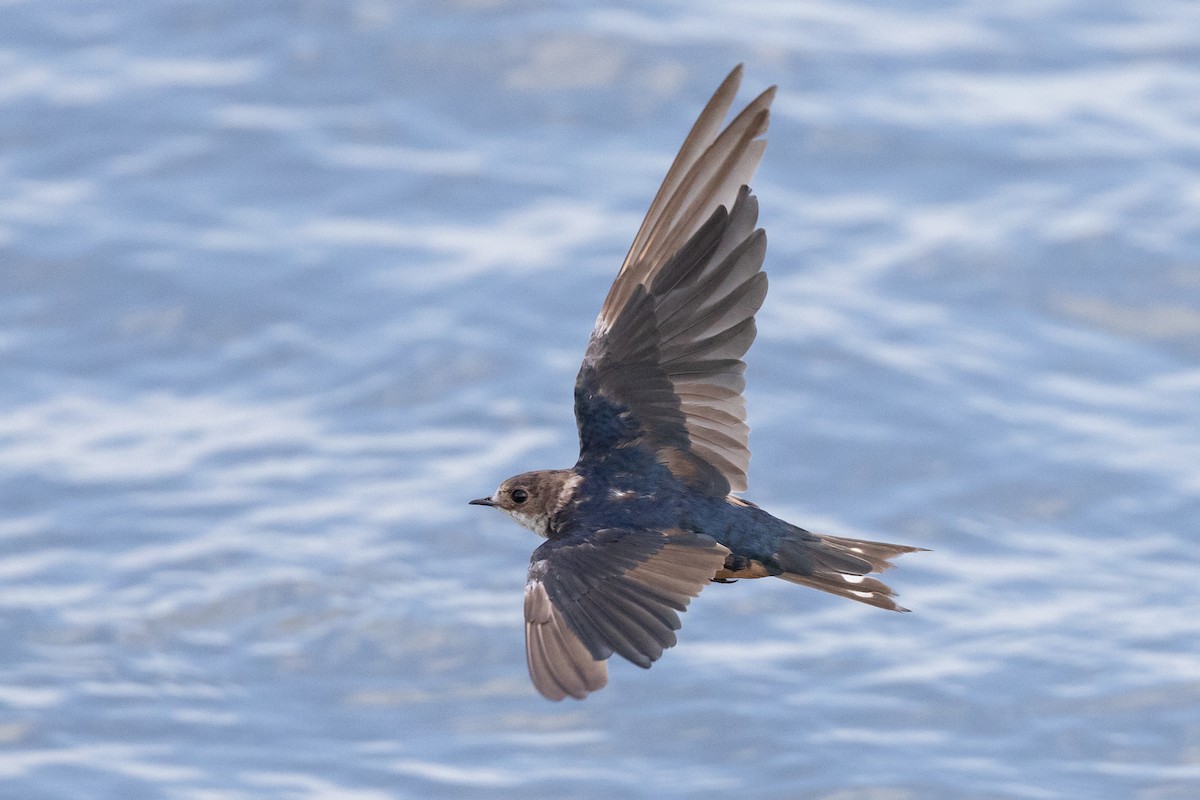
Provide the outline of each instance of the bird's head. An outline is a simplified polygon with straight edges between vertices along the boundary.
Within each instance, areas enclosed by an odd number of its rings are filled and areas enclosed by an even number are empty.
[[[519,524],[544,537],[550,536],[551,522],[558,511],[569,502],[573,493],[581,478],[573,470],[543,470],[519,474],[504,481],[492,496],[468,501],[474,505],[491,506],[504,512]]]

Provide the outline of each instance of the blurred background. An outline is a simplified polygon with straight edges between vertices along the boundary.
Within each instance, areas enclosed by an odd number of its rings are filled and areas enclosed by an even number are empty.
[[[0,2],[0,795],[11,798],[175,798],[180,800],[452,798],[812,798],[858,800],[1120,798],[1190,800],[1200,794],[1200,89],[1200,4],[1180,2],[715,2],[70,2]],[[577,455],[570,388],[599,304],[682,137],[717,84],[738,61],[747,63],[743,102],[772,82],[781,87],[758,180],[771,286],[748,362],[752,500],[807,528],[928,547],[887,576],[913,614],[889,614],[773,580],[710,587],[689,609],[678,646],[648,672],[614,661],[608,688],[582,703],[541,700],[525,677],[520,598],[535,537],[497,513],[465,505],[518,470],[569,466]]]

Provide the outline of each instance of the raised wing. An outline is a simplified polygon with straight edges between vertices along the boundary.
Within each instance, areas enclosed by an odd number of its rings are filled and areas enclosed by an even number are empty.
[[[529,673],[537,690],[551,700],[561,700],[568,695],[580,699],[607,684],[606,659],[615,653],[646,669],[676,642],[675,632],[681,626],[678,615],[723,566],[728,550],[708,537],[679,530],[657,531],[620,529],[607,529],[548,540],[533,553],[525,595],[526,648]]]
[[[696,232],[720,205],[730,209],[741,186],[749,184],[764,152],[766,141],[759,138],[767,131],[770,106],[777,87],[770,87],[748,104],[722,132],[718,132],[741,83],[743,68],[739,63],[723,81],[698,117],[666,175],[637,233],[603,306],[596,326],[612,321],[626,305],[637,286],[649,286],[654,276]]]
[[[745,186],[761,158],[773,86],[753,101],[720,134],[716,132],[736,92],[742,71],[738,66],[723,83],[698,119],[670,170],[601,309],[576,383],[576,415],[580,433],[582,459],[616,446],[645,445],[676,475],[698,489],[720,496],[745,489],[750,454],[743,393],[744,354],[757,334],[753,317],[765,297],[767,281],[761,270],[766,244],[764,231],[756,230],[758,203]]]

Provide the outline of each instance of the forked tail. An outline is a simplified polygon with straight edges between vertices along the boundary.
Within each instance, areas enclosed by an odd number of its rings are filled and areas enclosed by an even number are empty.
[[[784,572],[778,576],[789,581],[884,609],[904,612],[909,610],[896,604],[893,599],[895,592],[883,582],[867,575],[885,571],[893,566],[891,559],[906,553],[924,550],[923,548],[838,537],[798,530],[799,535],[789,537],[774,556]]]

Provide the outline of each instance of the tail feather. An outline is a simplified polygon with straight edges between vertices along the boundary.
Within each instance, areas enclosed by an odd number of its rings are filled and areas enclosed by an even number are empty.
[[[895,592],[880,580],[866,576],[871,573],[882,572],[893,567],[891,559],[906,553],[923,550],[922,548],[815,534],[797,529],[799,535],[789,538],[774,556],[784,571],[778,576],[786,580],[880,608],[904,612],[909,610],[894,602]]]

